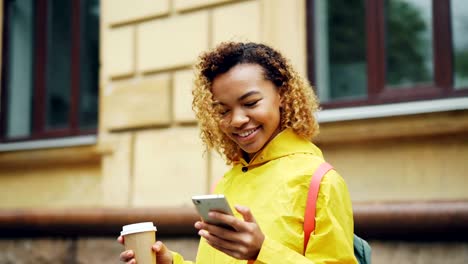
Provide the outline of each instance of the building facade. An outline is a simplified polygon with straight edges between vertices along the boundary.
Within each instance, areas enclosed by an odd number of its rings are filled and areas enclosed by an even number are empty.
[[[466,263],[468,259],[468,174],[468,50],[468,40],[463,13],[468,7],[464,1],[347,1],[293,0],[133,0],[74,0],[58,2],[42,1],[2,1],[2,63],[0,171],[0,230],[8,230],[0,241],[0,263],[115,263],[122,248],[115,240],[122,224],[146,220],[154,221],[158,227],[158,235],[174,249],[193,259],[198,241],[191,224],[196,217],[189,198],[194,194],[208,193],[212,185],[228,168],[218,154],[204,151],[191,107],[192,66],[200,53],[223,41],[254,41],[269,44],[284,53],[299,72],[309,78],[323,102],[323,109],[318,115],[321,133],[314,141],[321,147],[327,160],[343,175],[349,187],[355,212],[356,233],[369,240],[373,248],[373,263]]]

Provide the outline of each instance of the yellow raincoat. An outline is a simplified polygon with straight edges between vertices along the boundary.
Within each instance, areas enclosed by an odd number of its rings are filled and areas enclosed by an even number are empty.
[[[353,251],[353,216],[351,203],[347,187],[343,179],[336,171],[332,170],[323,177],[316,206],[316,225],[315,230],[311,235],[304,257],[303,246],[304,237],[303,224],[305,205],[311,177],[316,169],[324,161],[320,150],[311,142],[298,136],[292,130],[288,129],[279,134],[248,163],[243,159],[226,173],[215,189],[215,193],[224,194],[231,205],[244,205],[250,208],[254,217],[265,235],[265,240],[255,263],[281,264],[322,263],[357,263]],[[247,260],[237,260],[213,248],[202,238],[199,245],[196,262],[200,264],[228,264],[247,263]],[[178,253],[173,253],[175,264],[192,262],[185,261]],[[237,217],[242,219],[242,216],[233,209]]]

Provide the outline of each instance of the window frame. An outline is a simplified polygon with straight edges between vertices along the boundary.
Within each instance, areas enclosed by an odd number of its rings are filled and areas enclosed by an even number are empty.
[[[45,68],[47,57],[47,24],[48,0],[36,0],[34,10],[34,31],[33,84],[33,93],[31,123],[31,131],[30,136],[9,138],[6,137],[6,132],[8,113],[8,99],[8,78],[9,74],[7,65],[9,60],[9,33],[10,33],[8,8],[9,0],[4,3],[3,25],[4,25],[2,44],[3,48],[2,57],[2,78],[0,98],[1,102],[0,125],[0,144],[3,143],[40,140],[47,139],[69,137],[74,137],[84,135],[92,135],[97,133],[97,128],[93,129],[79,129],[79,122],[80,79],[80,46],[81,14],[82,0],[72,0],[71,35],[72,40],[70,65],[71,67],[70,93],[68,123],[67,128],[46,128],[46,73]]]
[[[329,102],[322,102],[323,109],[330,109],[348,107],[376,105],[427,100],[461,97],[468,95],[468,89],[455,89],[453,77],[453,52],[451,26],[450,1],[444,1],[432,0],[432,13],[433,55],[434,79],[432,84],[423,85],[403,86],[398,89],[391,89],[385,82],[386,63],[385,44],[385,21],[384,10],[385,0],[365,0],[365,6],[366,58],[367,66],[366,70],[367,80],[367,96],[359,99],[335,99]],[[306,6],[307,40],[307,69],[308,77],[312,85],[315,86],[315,34],[314,29],[315,19],[314,12],[316,0],[307,0]]]

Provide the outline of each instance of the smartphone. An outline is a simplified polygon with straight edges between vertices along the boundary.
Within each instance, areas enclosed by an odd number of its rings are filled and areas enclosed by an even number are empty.
[[[210,195],[200,195],[192,196],[192,201],[196,208],[199,214],[203,221],[207,223],[216,225],[233,230],[232,227],[218,221],[209,217],[208,213],[211,211],[217,211],[226,214],[233,215],[232,211],[224,195],[220,194],[212,194]]]

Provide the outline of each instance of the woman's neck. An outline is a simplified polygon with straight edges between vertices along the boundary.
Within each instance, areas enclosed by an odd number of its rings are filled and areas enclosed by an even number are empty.
[[[242,156],[244,160],[248,163],[249,163],[251,159],[251,155],[248,153],[244,151],[242,151]]]

